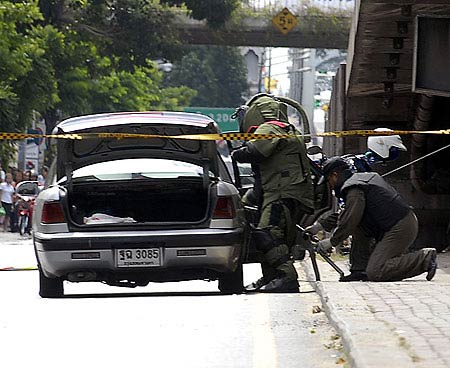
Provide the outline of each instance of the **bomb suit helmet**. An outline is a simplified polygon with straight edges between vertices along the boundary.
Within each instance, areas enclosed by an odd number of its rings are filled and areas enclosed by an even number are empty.
[[[264,93],[261,93],[254,96],[246,102],[246,104],[238,107],[232,116],[238,120],[240,131],[245,133],[250,131],[253,127],[257,127],[267,121],[274,121],[272,120],[288,123],[287,110],[287,105],[276,98],[275,96]]]

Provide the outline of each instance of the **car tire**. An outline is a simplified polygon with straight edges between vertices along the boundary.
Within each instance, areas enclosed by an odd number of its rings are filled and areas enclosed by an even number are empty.
[[[63,280],[60,278],[47,278],[43,273],[39,267],[39,295],[43,298],[59,298],[64,295],[64,291]]]
[[[21,215],[19,219],[19,234],[23,236],[26,232],[27,234],[28,222],[28,216],[22,215]]]
[[[241,263],[234,272],[222,274],[219,278],[218,287],[222,294],[240,294],[244,292],[243,281],[243,268]]]

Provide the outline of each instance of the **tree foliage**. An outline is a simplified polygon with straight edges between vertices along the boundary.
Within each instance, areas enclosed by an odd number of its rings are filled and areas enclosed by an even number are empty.
[[[213,28],[217,28],[223,26],[231,17],[233,11],[238,8],[240,1],[238,0],[163,0],[163,2],[172,5],[184,5],[191,10],[193,18],[199,20],[206,19],[207,23]]]
[[[46,56],[48,43],[51,38],[59,36],[53,28],[36,24],[42,17],[36,2],[15,3],[10,1],[0,0],[0,131],[22,131],[31,120],[35,109],[44,109],[54,103],[57,98],[54,77],[53,79],[51,63]],[[12,156],[12,142],[6,141],[0,145],[0,156],[7,160]]]
[[[167,81],[168,85],[185,85],[197,91],[197,95],[191,100],[191,106],[216,107],[234,107],[242,104],[243,100],[241,96],[245,95],[247,91],[246,68],[244,59],[237,48],[231,47],[216,47],[191,47],[189,52],[185,54],[180,62],[175,64],[173,72],[167,76]]]
[[[92,1],[82,8],[78,15],[77,21],[74,27],[85,39],[94,39],[97,44],[101,43],[103,47],[103,52],[109,55],[115,55],[120,57],[120,67],[132,69],[134,65],[146,65],[149,57],[154,58],[163,57],[174,59],[178,54],[179,41],[173,27],[174,18],[172,10],[168,5],[161,4],[157,1],[151,0],[118,0],[114,2]]]
[[[48,133],[60,119],[70,116],[100,112],[163,109],[176,110],[191,104],[192,98],[200,98],[199,93],[208,93],[209,88],[192,88],[192,83],[173,83],[164,86],[163,74],[152,60],[164,58],[174,61],[182,58],[183,52],[173,26],[173,5],[180,5],[182,1],[148,0],[116,0],[112,2],[103,0],[27,0],[20,2],[13,0],[0,0],[0,130],[23,132],[38,117],[44,118]],[[238,3],[234,0],[185,1],[196,19],[206,19],[213,24],[218,24],[229,16]],[[199,60],[205,70],[210,69],[211,78],[217,86],[220,79],[226,79],[219,65],[211,63],[214,59],[209,55],[208,65]],[[0,145],[0,157],[6,158],[5,152],[10,152],[11,142],[3,141]],[[225,95],[215,90],[215,104]],[[197,81],[203,85],[204,78]]]

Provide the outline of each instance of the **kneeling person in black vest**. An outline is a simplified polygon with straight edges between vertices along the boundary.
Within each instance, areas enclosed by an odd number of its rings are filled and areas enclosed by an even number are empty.
[[[361,173],[352,173],[347,163],[341,157],[331,157],[324,165],[323,174],[336,196],[342,198],[345,203],[345,210],[340,214],[336,228],[329,239],[320,240],[319,246],[323,251],[337,245],[354,233],[363,232],[367,238],[375,238],[375,246],[372,252],[368,249],[364,251],[358,250],[360,254],[367,254],[367,265],[364,272],[360,270],[344,277],[344,281],[397,281],[415,276],[427,272],[426,278],[430,281],[434,277],[437,266],[436,259],[437,253],[435,248],[424,248],[414,252],[406,252],[416,238],[418,231],[418,221],[411,208],[393,187],[388,184],[379,174],[373,172]]]

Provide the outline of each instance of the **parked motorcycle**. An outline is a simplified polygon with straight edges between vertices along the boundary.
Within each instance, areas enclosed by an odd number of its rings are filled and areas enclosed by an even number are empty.
[[[20,235],[31,234],[32,222],[32,216],[34,205],[35,199],[39,192],[39,186],[37,181],[24,181],[19,183],[16,188],[16,194],[18,199],[17,203],[18,227]]]

